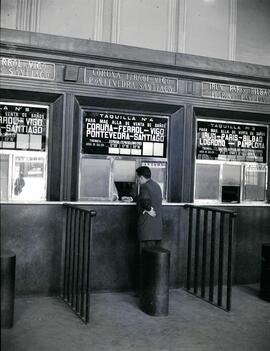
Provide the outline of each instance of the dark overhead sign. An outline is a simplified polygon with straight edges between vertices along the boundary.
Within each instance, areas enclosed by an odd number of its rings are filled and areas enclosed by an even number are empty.
[[[267,127],[265,126],[247,124],[226,122],[208,121],[204,121],[198,120],[197,125],[197,143],[196,158],[202,160],[217,160],[234,161],[249,162],[266,163],[267,147]]]
[[[168,119],[164,117],[144,115],[137,115],[114,112],[115,113],[85,111],[83,112],[82,133],[82,153],[87,154],[120,155],[142,156],[159,157],[163,158],[166,157],[167,139],[167,127]]]

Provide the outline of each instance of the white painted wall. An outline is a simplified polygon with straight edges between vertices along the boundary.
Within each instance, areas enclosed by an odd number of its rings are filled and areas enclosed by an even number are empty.
[[[219,58],[270,65],[270,0],[75,0],[1,0],[1,26],[7,28],[26,30],[77,38],[90,39],[161,50],[186,53]]]
[[[99,0],[78,0],[74,1],[60,0],[47,0],[45,1],[41,1],[40,24],[39,31],[43,33],[86,39],[94,39],[95,18],[96,4]]]
[[[0,18],[1,22],[1,27],[6,28],[12,29],[16,29],[16,25],[17,5],[17,0],[1,0],[1,14]]]
[[[238,0],[238,7],[237,36],[236,59],[240,61],[246,61],[254,63],[259,63],[270,66],[270,0]]]
[[[186,33],[185,37],[186,45],[186,52],[193,54],[221,58],[228,58],[229,38],[229,6],[230,0],[216,1],[207,0],[209,1],[201,0],[187,0],[186,19]]]

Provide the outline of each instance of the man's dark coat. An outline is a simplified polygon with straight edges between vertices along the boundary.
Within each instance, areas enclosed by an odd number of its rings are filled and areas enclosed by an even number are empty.
[[[156,182],[151,179],[149,179],[146,183],[140,186],[140,192],[137,199],[138,219],[138,238],[140,241],[151,240],[162,240],[162,195],[160,186]],[[156,213],[156,217],[152,217],[148,214],[142,212],[145,210],[149,211],[153,207]]]

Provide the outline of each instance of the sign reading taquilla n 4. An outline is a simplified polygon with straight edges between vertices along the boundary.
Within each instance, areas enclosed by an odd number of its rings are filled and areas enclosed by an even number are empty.
[[[229,100],[241,101],[246,102],[252,102],[270,104],[270,89],[261,88],[253,87],[240,86],[231,84],[226,84],[210,82],[202,82],[202,96],[207,97],[218,99]]]
[[[55,80],[55,64],[51,63],[48,63],[37,61],[21,59],[14,58],[0,57],[0,76],[18,77],[25,78],[37,79],[42,80]]]
[[[138,72],[129,72],[99,68],[86,68],[85,71],[84,82],[89,85],[110,88],[130,89],[143,91],[163,93],[170,94],[174,94],[178,93],[178,83],[177,78],[155,75],[151,75],[146,73]]]

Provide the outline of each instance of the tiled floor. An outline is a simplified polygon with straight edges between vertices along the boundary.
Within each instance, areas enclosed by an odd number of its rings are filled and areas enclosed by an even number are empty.
[[[168,317],[151,317],[142,312],[138,307],[138,301],[133,295],[125,293],[107,293],[93,294],[91,300],[91,307],[90,324],[86,326],[72,313],[66,305],[56,298],[44,297],[21,298],[16,300],[15,326],[11,329],[2,330],[2,351],[125,351],[230,351],[270,351],[270,303],[259,299],[257,287],[245,287],[233,288],[233,312],[227,313],[189,294],[182,289],[170,291],[170,312]]]

